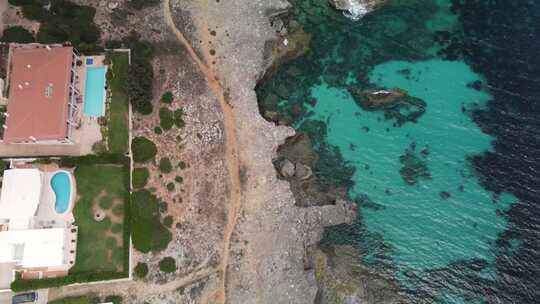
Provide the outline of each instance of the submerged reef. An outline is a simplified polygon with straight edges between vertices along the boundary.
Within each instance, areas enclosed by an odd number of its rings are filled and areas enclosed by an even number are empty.
[[[400,162],[402,166],[399,172],[403,180],[409,185],[413,185],[417,184],[419,180],[427,180],[431,179],[431,175],[427,166],[426,158],[429,153],[427,147],[420,152],[420,156],[416,151],[416,146],[413,142],[408,149],[406,149],[404,154],[400,158]]]

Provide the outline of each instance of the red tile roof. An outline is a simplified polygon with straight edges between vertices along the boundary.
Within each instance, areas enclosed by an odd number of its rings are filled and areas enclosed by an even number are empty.
[[[53,140],[67,138],[67,130],[69,87],[71,80],[71,67],[73,59],[73,47],[53,47],[49,48],[13,48],[11,56],[11,67],[9,79],[9,88],[6,124],[7,128],[4,133],[4,142],[14,142],[27,141],[32,137],[38,140]]]

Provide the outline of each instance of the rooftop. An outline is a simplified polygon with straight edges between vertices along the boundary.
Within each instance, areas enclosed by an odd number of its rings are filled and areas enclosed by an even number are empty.
[[[9,82],[9,88],[6,124],[7,128],[4,133],[4,141],[8,143],[13,142],[34,140],[60,140],[67,137],[67,127],[69,92],[69,86],[71,82],[71,69],[73,58],[73,47],[46,47],[34,48],[16,47],[12,49]]]
[[[25,221],[28,225],[28,220],[35,215],[37,209],[40,202],[42,183],[40,171],[37,169],[10,169],[4,171],[1,193],[0,194],[0,219],[10,219],[14,224],[18,222],[14,220]],[[24,229],[24,223],[20,223],[20,229]]]

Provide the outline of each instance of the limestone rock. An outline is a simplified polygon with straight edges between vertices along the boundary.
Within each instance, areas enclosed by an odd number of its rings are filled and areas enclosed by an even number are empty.
[[[295,166],[295,177],[301,180],[305,180],[311,177],[312,175],[312,169],[308,166],[305,165],[301,163],[296,163]]]
[[[344,15],[354,20],[358,20],[371,11],[375,9],[377,5],[385,1],[381,0],[329,0],[332,5],[338,10],[343,11]]]
[[[283,159],[280,163],[279,165],[280,173],[284,178],[289,178],[294,176],[295,174],[295,165],[291,161],[287,159]]]

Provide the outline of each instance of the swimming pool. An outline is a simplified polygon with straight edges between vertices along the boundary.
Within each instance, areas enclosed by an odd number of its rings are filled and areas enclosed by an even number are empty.
[[[55,204],[55,209],[57,213],[61,214],[65,212],[68,208],[70,203],[71,191],[71,181],[70,176],[67,172],[59,171],[55,173],[51,179],[51,186],[54,192],[56,197]]]
[[[83,111],[86,116],[99,117],[104,115],[105,91],[106,67],[88,67],[86,73],[84,105]]]

